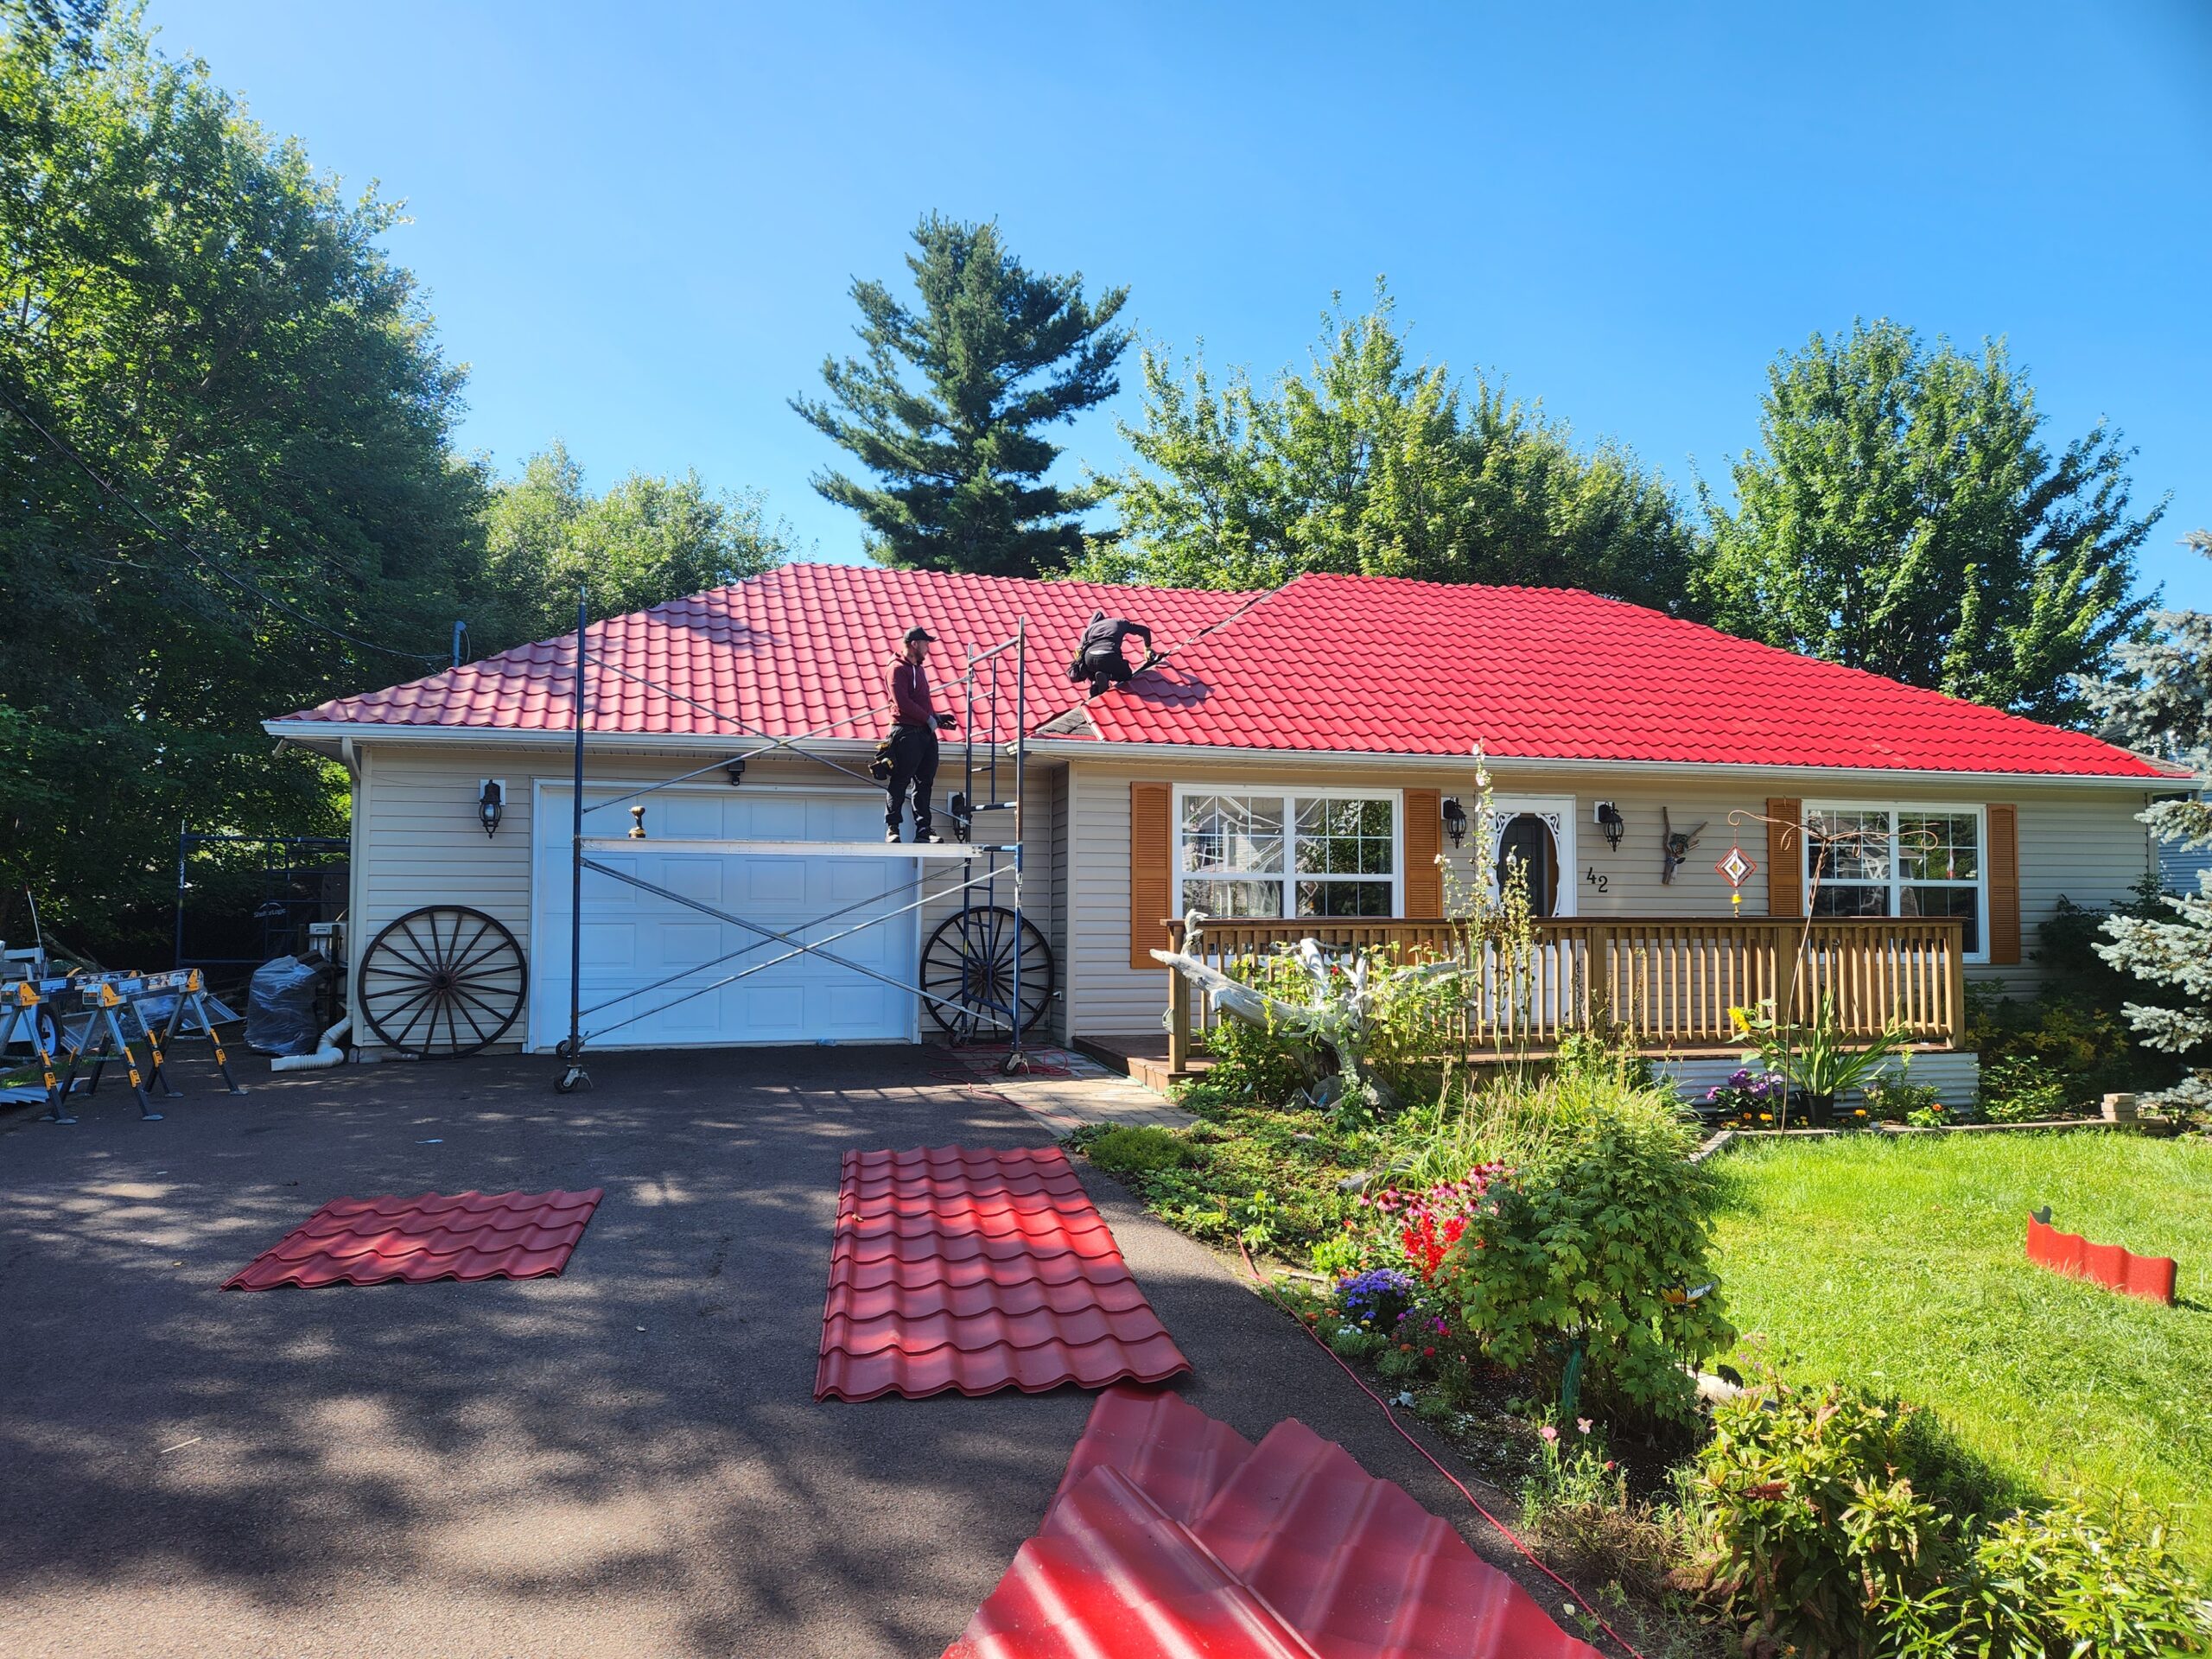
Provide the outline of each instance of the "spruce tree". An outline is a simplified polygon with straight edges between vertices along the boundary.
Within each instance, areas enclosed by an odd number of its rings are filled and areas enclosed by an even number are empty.
[[[851,452],[878,481],[865,483],[833,470],[812,480],[823,497],[857,511],[868,528],[867,550],[880,562],[894,566],[1027,576],[1067,563],[1084,545],[1077,515],[1095,501],[1092,493],[1044,481],[1061,450],[1039,433],[1110,397],[1120,389],[1114,368],[1128,341],[1128,331],[1110,326],[1128,296],[1121,287],[1086,302],[1080,276],[1033,275],[1003,246],[995,223],[969,224],[931,214],[912,232],[918,252],[906,257],[920,304],[912,308],[874,280],[852,283],[866,357],[824,359],[825,398],[793,398],[791,407],[813,426]]]
[[[2114,652],[2122,677],[2108,683],[2083,684],[2082,690],[2104,720],[2106,736],[2188,765],[2202,776],[2212,765],[2212,614],[2191,611],[2159,613],[2154,619],[2159,632],[2149,640],[2120,645]],[[2114,942],[2095,947],[2106,961],[2150,985],[2170,988],[2181,1007],[2126,1003],[2123,1008],[2145,1046],[2183,1055],[2212,1046],[2212,870],[2200,875],[2198,893],[2164,895],[2164,902],[2176,913],[2172,919],[2114,915],[2101,925]],[[2186,849],[2212,845],[2212,804],[2194,794],[2155,804],[2140,817],[2161,840]],[[2196,1069],[2175,1089],[2151,1097],[2154,1103],[2196,1113],[2212,1107],[2212,1069]],[[2212,557],[2212,531],[2195,531],[2183,540]]]

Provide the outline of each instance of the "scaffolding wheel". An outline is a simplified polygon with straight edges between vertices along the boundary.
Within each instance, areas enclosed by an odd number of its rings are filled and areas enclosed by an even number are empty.
[[[573,1064],[565,1068],[555,1085],[556,1093],[565,1095],[572,1092],[579,1087],[588,1087],[590,1082],[588,1071],[580,1065]]]

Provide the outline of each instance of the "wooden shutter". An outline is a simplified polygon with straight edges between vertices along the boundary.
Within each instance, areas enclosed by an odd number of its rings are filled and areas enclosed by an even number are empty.
[[[1443,918],[1443,874],[1435,861],[1440,851],[1441,794],[1440,790],[1405,790],[1402,794],[1404,821],[1402,840],[1406,867],[1402,875],[1405,917],[1427,920]]]
[[[2017,806],[2008,804],[1990,804],[1986,808],[1987,842],[1986,852],[1988,908],[1988,960],[1993,964],[2016,964],[2021,961],[2022,932],[2018,854]]]
[[[1129,963],[1133,969],[1157,969],[1160,965],[1149,956],[1150,950],[1167,948],[1169,939],[1163,920],[1169,916],[1173,902],[1172,817],[1173,785],[1164,782],[1132,782],[1130,785],[1130,906]]]
[[[1767,836],[1768,913],[1771,916],[1799,917],[1803,913],[1802,799],[1770,797],[1766,802]]]

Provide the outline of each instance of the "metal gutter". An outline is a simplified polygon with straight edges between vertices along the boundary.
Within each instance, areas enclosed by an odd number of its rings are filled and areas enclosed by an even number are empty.
[[[1905,777],[1938,781],[2022,786],[2066,785],[2162,791],[2205,782],[2184,770],[2151,775],[2084,774],[1890,767],[1856,767],[1544,757],[1487,756],[1487,765],[1498,775],[1592,773],[1678,777],[1687,774],[1820,783]],[[1056,760],[1177,760],[1244,765],[1308,766],[1321,762],[1417,772],[1465,772],[1473,756],[1393,753],[1389,752],[1278,749],[1032,736],[1028,747],[1033,755]],[[263,722],[269,734],[305,746],[340,741],[557,747],[574,742],[573,732],[492,728],[276,720]],[[591,747],[738,753],[752,744],[775,744],[774,738],[746,734],[587,733]],[[869,737],[810,740],[818,747],[871,753],[877,739]]]

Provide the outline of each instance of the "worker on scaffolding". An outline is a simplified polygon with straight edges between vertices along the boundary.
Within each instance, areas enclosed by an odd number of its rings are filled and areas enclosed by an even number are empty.
[[[1160,660],[1147,626],[1125,619],[1108,618],[1103,610],[1096,610],[1082,637],[1068,671],[1071,683],[1090,679],[1090,696],[1100,696],[1111,686],[1126,685],[1136,673]],[[1132,634],[1142,639],[1147,651],[1143,661],[1133,670],[1123,653],[1123,641]]]
[[[895,709],[893,728],[887,741],[889,771],[887,780],[887,842],[900,842],[902,821],[911,791],[917,842],[933,842],[941,839],[932,832],[931,800],[939,756],[938,729],[952,728],[957,722],[953,714],[935,710],[925,664],[934,636],[918,625],[906,632],[902,651],[890,674],[890,690]]]

